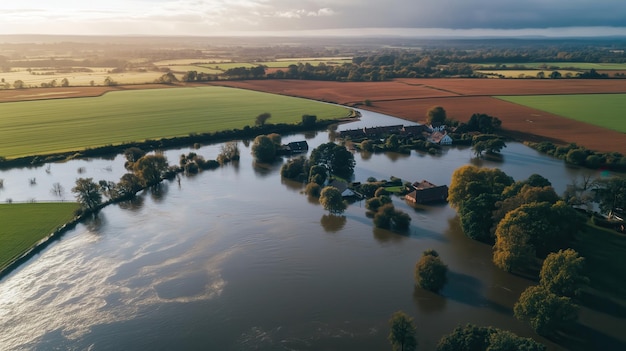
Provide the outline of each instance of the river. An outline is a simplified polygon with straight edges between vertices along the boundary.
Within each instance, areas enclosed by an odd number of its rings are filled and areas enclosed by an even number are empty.
[[[396,197],[395,206],[410,214],[412,220],[410,232],[402,235],[374,228],[371,220],[365,216],[364,202],[353,203],[343,216],[329,216],[318,203],[302,194],[303,184],[280,178],[281,161],[270,165],[257,165],[251,157],[249,144],[240,142],[241,160],[218,169],[172,181],[145,192],[133,203],[108,206],[94,219],[81,224],[0,280],[0,349],[15,350],[343,350],[388,350],[388,319],[396,310],[403,310],[415,318],[419,349],[432,350],[441,336],[466,323],[495,326],[537,339],[558,350],[557,345],[535,335],[527,325],[514,319],[511,308],[521,292],[534,282],[497,270],[491,262],[491,247],[466,238],[460,229],[455,212],[447,205],[425,206],[415,209]],[[449,184],[453,170],[469,162],[486,167],[498,167],[519,181],[537,172],[550,180],[559,194],[577,176],[596,172],[567,167],[561,161],[545,157],[519,143],[510,143],[503,151],[503,162],[476,161],[468,148],[449,148],[440,156],[413,152],[411,156],[396,154],[356,155],[355,179],[399,177],[411,181],[426,179],[437,184]],[[124,172],[122,156],[111,159],[77,160],[40,167],[0,171],[5,187],[0,192],[0,199],[19,201],[61,199],[50,192],[53,183],[60,183],[65,190],[63,198],[73,199],[69,190],[78,176],[117,181]],[[450,269],[449,282],[439,295],[414,288],[413,267],[424,249],[435,248]],[[362,121],[338,127],[349,130],[358,125],[376,125],[404,123],[395,119],[363,110]],[[312,148],[330,139],[327,131],[285,136],[283,142],[306,139]],[[209,145],[193,151],[211,160],[218,156],[220,145]],[[165,150],[170,163],[177,163],[179,155],[191,149]],[[609,336],[624,341],[622,321]]]

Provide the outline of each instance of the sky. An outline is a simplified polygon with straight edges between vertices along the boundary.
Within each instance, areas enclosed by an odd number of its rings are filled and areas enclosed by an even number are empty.
[[[626,1],[620,0],[227,0],[1,0],[0,5],[0,34],[69,34],[92,35],[190,35],[198,36],[229,35],[307,35],[356,36],[360,35],[441,36],[591,36],[626,35]]]

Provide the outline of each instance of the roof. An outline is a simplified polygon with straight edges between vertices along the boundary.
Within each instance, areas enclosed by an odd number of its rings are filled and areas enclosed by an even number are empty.
[[[438,186],[426,180],[422,180],[421,182],[417,182],[413,183],[415,190],[405,196],[406,200],[416,203],[422,203],[442,201],[446,201],[448,194],[448,189],[447,185]]]

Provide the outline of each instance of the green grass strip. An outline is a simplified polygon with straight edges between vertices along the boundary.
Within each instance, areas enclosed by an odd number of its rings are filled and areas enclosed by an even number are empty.
[[[617,232],[606,228],[602,228],[589,223],[584,229],[576,235],[576,239],[573,243],[573,248],[583,257],[585,257],[585,266],[587,275],[590,279],[590,286],[598,290],[624,300],[626,296],[626,280],[622,279],[626,276],[626,245],[626,235]]]
[[[499,99],[511,102],[547,112],[572,119],[614,130],[621,132],[626,132],[626,94],[585,94],[581,95],[543,95],[521,96],[495,96]]]
[[[39,241],[55,231],[59,227],[68,222],[74,217],[74,212],[78,207],[78,203],[31,203],[27,204],[0,204],[0,271],[31,248]]]
[[[224,87],[199,87],[119,91],[111,92],[99,97],[0,103],[0,156],[8,159],[27,155],[42,155],[131,142],[226,130],[241,129],[247,125],[254,126],[256,116],[268,111],[272,116],[268,123],[299,123],[303,114],[317,115],[319,121],[349,116],[351,109],[304,99]]]

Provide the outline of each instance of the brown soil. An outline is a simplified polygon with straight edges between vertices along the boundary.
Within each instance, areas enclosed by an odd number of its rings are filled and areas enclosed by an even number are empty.
[[[356,82],[352,83],[288,80],[237,81],[215,83],[221,85],[308,98],[348,105],[361,104],[366,98],[372,102],[372,106],[368,107],[362,105],[358,107],[418,122],[424,122],[426,112],[430,107],[438,105],[444,107],[451,118],[461,121],[467,121],[473,113],[485,113],[500,118],[507,134],[519,140],[538,141],[550,141],[561,144],[573,142],[592,150],[608,152],[616,151],[626,155],[626,134],[610,130],[519,105],[492,98],[493,95],[583,94],[600,93],[626,93],[626,80],[573,80],[469,79],[398,79],[390,82]]]

